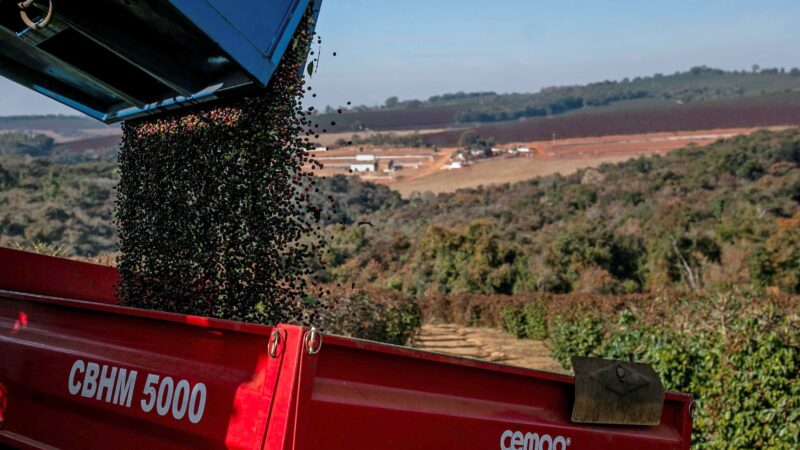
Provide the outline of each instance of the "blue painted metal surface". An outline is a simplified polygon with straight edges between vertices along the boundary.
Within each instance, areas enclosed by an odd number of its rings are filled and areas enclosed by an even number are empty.
[[[306,9],[312,2],[316,19],[322,0],[63,0],[54,3],[55,14],[47,27],[37,30],[27,28],[19,18],[16,1],[0,0],[0,74],[92,117],[108,123],[151,115],[229,96],[242,94],[267,85],[287,48]],[[50,0],[36,0],[29,15],[43,15]]]

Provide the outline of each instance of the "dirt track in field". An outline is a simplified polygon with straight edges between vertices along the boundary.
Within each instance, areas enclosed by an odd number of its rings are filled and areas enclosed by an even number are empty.
[[[386,184],[388,187],[399,192],[404,197],[409,197],[413,194],[427,192],[438,193],[453,192],[460,189],[523,181],[542,176],[552,175],[556,173],[563,175],[569,175],[583,168],[595,167],[605,162],[612,163],[622,162],[631,159],[632,155],[571,159],[517,158],[492,161],[467,167],[459,170],[439,171],[428,176]]]
[[[448,324],[425,324],[417,338],[414,346],[418,349],[457,356],[478,359],[544,371],[565,373],[564,369],[549,355],[549,351],[544,342],[531,340],[520,340],[505,332],[489,328],[462,327]]]

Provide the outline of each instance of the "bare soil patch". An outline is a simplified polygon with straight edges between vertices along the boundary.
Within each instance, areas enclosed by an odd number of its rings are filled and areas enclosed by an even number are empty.
[[[485,360],[521,367],[545,371],[564,373],[564,369],[550,355],[549,350],[543,341],[521,340],[505,332],[491,328],[464,327],[450,324],[427,324],[422,327],[420,335],[415,339],[415,347],[419,349],[462,357]]]
[[[734,128],[682,132],[652,133],[632,135],[621,135],[560,140],[523,142],[501,146],[508,149],[520,146],[530,147],[530,156],[504,157],[489,158],[459,170],[447,171],[430,170],[427,176],[399,179],[386,184],[405,197],[418,193],[430,192],[435,193],[453,192],[459,189],[505,183],[512,183],[555,174],[568,175],[578,170],[598,166],[604,163],[617,163],[641,156],[664,154],[691,144],[705,146],[722,139],[754,132],[757,128]]]

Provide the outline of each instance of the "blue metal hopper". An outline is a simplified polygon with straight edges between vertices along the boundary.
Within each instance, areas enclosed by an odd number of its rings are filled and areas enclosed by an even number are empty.
[[[26,9],[20,10],[19,0],[0,0],[0,75],[10,79],[106,123],[152,115],[228,96],[241,94],[267,85],[288,46],[309,3],[314,2],[315,20],[322,0],[51,0],[28,0]]]

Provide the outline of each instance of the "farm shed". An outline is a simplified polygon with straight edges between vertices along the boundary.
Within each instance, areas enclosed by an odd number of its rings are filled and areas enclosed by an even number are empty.
[[[374,163],[358,163],[350,165],[350,170],[354,172],[360,173],[369,172],[376,172],[377,168],[377,164],[373,162]]]

